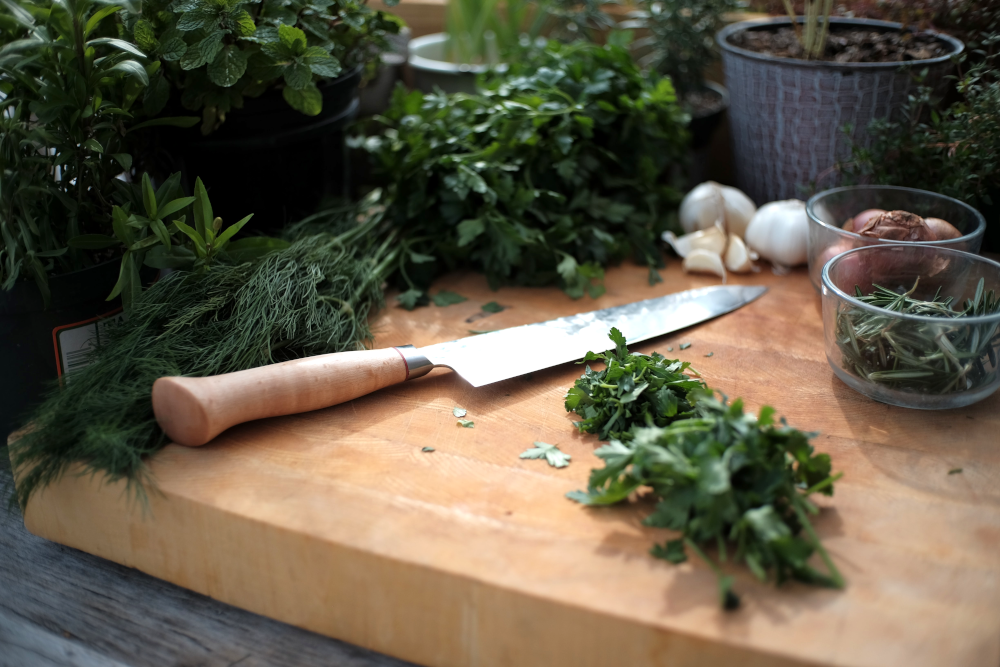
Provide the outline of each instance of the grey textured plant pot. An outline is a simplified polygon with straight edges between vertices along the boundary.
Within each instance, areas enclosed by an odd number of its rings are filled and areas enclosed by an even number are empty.
[[[453,63],[446,58],[446,47],[449,37],[444,33],[434,33],[410,40],[408,62],[412,72],[414,87],[425,93],[430,93],[439,88],[447,93],[476,93],[476,76],[490,70],[491,65],[476,65]],[[504,71],[507,65],[499,64],[491,67],[498,71]]]
[[[743,30],[768,30],[792,24],[788,17],[737,22],[722,29],[715,37],[722,50],[726,82],[730,95],[730,120],[737,185],[759,205],[772,201],[794,198],[805,199],[816,180],[823,175],[822,187],[831,187],[836,183],[831,167],[850,156],[850,145],[840,128],[851,124],[853,141],[863,146],[871,145],[868,127],[872,120],[897,116],[917,85],[913,76],[927,68],[926,84],[935,87],[943,84],[951,66],[951,57],[965,49],[961,41],[939,33],[929,33],[952,46],[952,54],[933,59],[886,63],[843,63],[807,61],[752,52],[732,45],[727,38]],[[833,18],[830,23],[899,31],[901,24],[874,20]]]

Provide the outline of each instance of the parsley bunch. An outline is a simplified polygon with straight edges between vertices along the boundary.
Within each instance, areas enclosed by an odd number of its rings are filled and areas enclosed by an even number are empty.
[[[651,282],[660,279],[653,269],[663,261],[655,242],[680,194],[666,182],[671,169],[685,157],[687,119],[668,79],[641,73],[624,46],[551,43],[521,63],[513,62],[506,76],[490,79],[478,95],[451,95],[396,92],[391,108],[375,121],[382,132],[353,139],[373,158],[376,174],[386,181],[390,202],[387,218],[402,234],[403,249],[398,270],[402,305],[413,308],[426,300],[426,289],[436,275],[463,265],[483,271],[491,284],[559,285],[572,297],[603,294],[603,267],[632,256],[651,267]]]
[[[682,536],[653,547],[651,554],[677,564],[686,561],[689,550],[704,560],[718,576],[720,602],[725,609],[736,609],[740,598],[732,591],[733,581],[705,551],[706,547],[716,547],[719,561],[744,562],[761,582],[772,576],[778,584],[790,579],[841,589],[845,582],[820,542],[807,516],[819,512],[807,497],[814,493],[833,495],[833,483],[840,475],[831,476],[831,462],[828,454],[816,454],[809,442],[811,435],[774,421],[774,409],[765,405],[758,418],[743,412],[742,400],[728,404],[706,389],[693,389],[685,395],[691,410],[665,426],[639,427],[637,420],[624,420],[622,431],[627,425],[629,440],[614,440],[594,452],[606,465],[591,472],[587,490],[568,493],[569,498],[590,506],[606,506],[625,501],[633,492],[648,488],[658,501],[654,512],[644,520],[647,525],[678,531]],[[610,367],[622,368],[618,359],[628,354],[621,339],[613,333],[618,349],[607,357]],[[622,402],[611,390],[594,404],[595,409],[618,410],[612,401]],[[808,563],[817,552],[829,573],[823,574]],[[576,390],[591,386],[590,372],[577,382]],[[665,360],[647,368],[660,368],[669,363]],[[642,420],[653,418],[649,411],[642,413]]]
[[[574,423],[581,432],[598,433],[602,440],[613,438],[623,440],[631,439],[637,426],[665,426],[675,420],[691,416],[693,408],[692,392],[705,388],[704,383],[685,374],[691,363],[670,360],[655,352],[651,356],[630,353],[626,346],[626,338],[615,328],[611,328],[610,338],[616,345],[614,350],[599,354],[589,352],[581,363],[596,360],[604,361],[607,365],[604,371],[593,371],[588,364],[585,373],[568,392],[565,403],[566,410],[573,412],[584,418]]]

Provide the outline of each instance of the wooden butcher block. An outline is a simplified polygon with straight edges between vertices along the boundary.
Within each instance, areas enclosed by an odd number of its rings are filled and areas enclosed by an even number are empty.
[[[770,286],[770,292],[756,302],[708,323],[634,347],[689,359],[712,387],[745,400],[751,410],[770,403],[796,427],[819,433],[814,442],[844,474],[832,499],[823,498],[815,526],[847,582],[846,590],[758,583],[745,567],[729,566],[744,604],[736,613],[719,610],[714,573],[697,560],[675,566],[648,556],[650,546],[675,534],[640,525],[651,505],[588,509],[565,498],[567,492],[585,487],[598,439],[575,432],[562,398],[582,369],[572,363],[477,389],[445,370],[327,410],[239,425],[198,450],[170,445],[149,462],[156,488],[144,507],[121,484],[107,485],[89,476],[69,475],[33,498],[24,517],[30,532],[134,568],[242,608],[420,664],[436,667],[535,667],[737,665],[1000,666],[1000,394],[959,411],[921,412],[875,403],[836,380],[824,357],[820,299],[802,270],[778,277],[768,269],[732,281]],[[434,286],[467,295],[464,304],[407,311],[389,307],[376,322],[377,346],[436,343],[487,330],[534,322],[717,283],[713,277],[684,275],[674,260],[657,286],[648,286],[646,269],[630,265],[609,271],[604,297],[574,301],[555,289],[506,288],[493,293],[478,274],[453,275]],[[573,458],[567,469],[518,458],[535,440],[556,444]],[[475,428],[459,428],[451,409],[464,407]],[[480,309],[490,300],[509,308],[493,315]]]

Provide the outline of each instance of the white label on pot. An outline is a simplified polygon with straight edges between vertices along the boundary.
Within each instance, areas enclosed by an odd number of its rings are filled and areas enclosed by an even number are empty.
[[[88,356],[91,351],[105,342],[109,330],[124,321],[125,315],[120,309],[111,312],[92,319],[58,327],[53,330],[53,337],[57,362],[57,372],[60,377],[85,367],[89,364]]]

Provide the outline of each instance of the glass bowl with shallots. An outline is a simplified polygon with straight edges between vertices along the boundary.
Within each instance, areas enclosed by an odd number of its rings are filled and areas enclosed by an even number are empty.
[[[821,288],[826,356],[835,374],[852,388],[880,402],[909,408],[943,409],[967,406],[990,396],[1000,385],[1000,263],[966,252],[940,246],[912,243],[904,244],[881,244],[850,250],[835,257],[823,267]]]
[[[832,258],[854,248],[892,243],[910,243],[945,247],[975,253],[979,252],[986,226],[985,218],[974,208],[958,200],[932,192],[896,186],[852,186],[832,189],[819,193],[807,201],[806,210],[809,221],[807,253],[810,279],[815,289],[820,290],[822,268]]]

